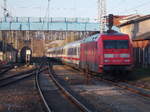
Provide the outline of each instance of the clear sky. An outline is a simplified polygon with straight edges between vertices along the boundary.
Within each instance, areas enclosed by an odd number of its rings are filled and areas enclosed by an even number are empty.
[[[50,3],[50,8],[49,15],[53,17],[84,17],[97,18],[97,0],[51,0]],[[39,17],[44,17],[46,14],[46,9],[48,5],[48,0],[7,0],[7,5],[9,10],[12,15],[12,16],[16,16]],[[107,0],[107,13],[111,13],[119,15],[124,15],[136,13],[143,14],[150,14],[150,0]],[[1,17],[3,13],[2,9],[3,5],[3,0],[0,0],[0,17]]]

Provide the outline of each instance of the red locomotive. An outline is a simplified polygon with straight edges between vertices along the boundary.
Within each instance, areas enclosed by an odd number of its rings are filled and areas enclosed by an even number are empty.
[[[58,59],[63,61],[64,62],[77,67],[84,69],[88,69],[91,71],[100,73],[104,71],[108,71],[125,70],[130,70],[132,67],[133,66],[132,47],[131,41],[128,35],[114,32],[112,33],[96,34],[86,38],[83,40],[70,43],[62,47],[56,48],[52,48],[48,50],[47,55],[49,57],[57,58]]]
[[[85,39],[81,44],[80,60],[80,67],[82,68],[86,68],[86,67],[90,70],[96,72],[110,71],[119,70],[129,70],[131,69],[133,64],[132,53],[132,48],[131,41],[128,35],[117,33],[105,33],[103,34],[97,34]]]

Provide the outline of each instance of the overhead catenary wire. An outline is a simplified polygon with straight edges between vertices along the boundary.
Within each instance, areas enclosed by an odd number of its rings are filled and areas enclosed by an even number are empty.
[[[131,12],[140,11],[139,8],[142,8],[148,5],[150,5],[150,0],[149,1],[142,3],[141,3],[138,5],[131,8],[125,10],[119,13],[122,13],[129,12],[127,13]],[[138,9],[137,10],[137,8],[138,8]]]
[[[138,14],[145,14],[145,10],[144,9],[150,4],[150,0],[143,0],[145,1],[141,0],[132,1],[130,0],[123,0],[125,1],[120,0],[116,0],[116,2],[113,1],[115,0],[110,0],[106,3],[108,3],[108,7],[109,13],[111,13],[121,15],[128,15],[137,13]]]

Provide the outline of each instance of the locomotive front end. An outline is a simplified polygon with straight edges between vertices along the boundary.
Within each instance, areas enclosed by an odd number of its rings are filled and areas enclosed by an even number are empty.
[[[103,38],[103,67],[104,71],[108,71],[111,70],[109,71],[119,70],[123,70],[127,71],[132,69],[133,64],[132,53],[132,47],[131,42],[128,35],[117,35],[111,36],[113,35],[109,36],[110,35],[104,37],[106,38]]]

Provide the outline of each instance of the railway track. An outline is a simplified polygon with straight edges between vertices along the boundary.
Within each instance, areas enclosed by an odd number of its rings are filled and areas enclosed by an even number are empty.
[[[118,79],[120,78],[116,79],[112,78],[114,77],[105,78],[101,77],[101,76],[89,73],[86,74],[88,74],[92,77],[90,78],[93,78],[99,81],[103,81],[110,84],[118,87],[129,91],[134,93],[145,97],[149,97],[150,99],[150,90],[148,90],[138,87],[134,85],[128,84],[127,81],[122,80],[124,79]],[[79,72],[83,71],[74,67],[71,67],[72,69],[76,71],[81,71]]]
[[[134,85],[128,84],[128,83],[124,81],[120,81],[119,79],[119,81],[115,80],[100,78],[100,76],[98,79],[98,77],[95,79],[106,82],[107,83],[111,84],[118,87],[129,91],[136,94],[146,97],[150,98],[150,90],[148,90],[138,87]]]
[[[0,69],[0,75],[1,75],[7,72],[13,68],[15,66],[6,66],[1,68]]]
[[[72,68],[65,65],[55,65],[53,69],[54,69],[58,77],[65,81],[70,86],[72,90],[76,91],[76,92],[87,100],[99,111],[109,112],[112,111],[118,112],[122,112],[126,111],[133,112],[133,110],[142,111],[146,112],[150,109],[148,104],[150,103],[149,100],[150,102],[149,98],[141,96],[134,92],[130,92],[130,91],[124,88],[119,87],[114,84],[102,80],[98,80],[97,77],[91,77],[88,84],[87,82],[86,84],[86,78],[83,72],[77,70]],[[66,77],[68,77],[67,81],[66,78]],[[115,83],[119,83],[121,82],[117,82]],[[137,105],[141,105],[140,107]],[[100,78],[99,76],[98,78]]]
[[[36,72],[36,68],[30,67],[25,67],[18,68],[12,71],[11,71],[4,75],[6,77],[2,77],[0,80],[0,112],[25,112],[23,111],[30,112],[43,112],[40,102],[40,98],[35,89],[35,80],[34,76]]]
[[[54,111],[61,112],[71,112],[69,111],[76,112],[80,112],[78,111],[85,112],[91,112],[91,110],[89,109],[83,104],[69,91],[64,87],[57,78],[55,73],[52,68],[52,65],[47,64],[49,69],[48,70],[46,74],[45,72],[45,78],[44,77],[43,72],[41,76],[37,70],[36,78],[36,82],[37,88],[41,97],[42,100],[45,106],[47,112],[56,112]],[[47,82],[47,84],[44,84],[46,82],[45,79],[47,79],[48,79]],[[41,81],[42,79],[43,76],[44,81]],[[49,83],[51,85],[46,85]],[[42,82],[43,82],[44,82],[43,85]],[[50,87],[52,88],[47,88]],[[56,104],[53,103],[55,102]],[[57,93],[57,97],[56,95]]]
[[[28,70],[30,71],[23,72],[13,75],[0,79],[0,87],[4,87],[11,84],[21,80],[25,78],[29,77],[35,74],[34,70],[35,72],[35,69],[32,70]]]
[[[23,65],[25,64],[13,64],[11,65],[6,65],[0,68],[0,75],[2,75],[7,72],[14,68],[15,67],[25,66]]]

